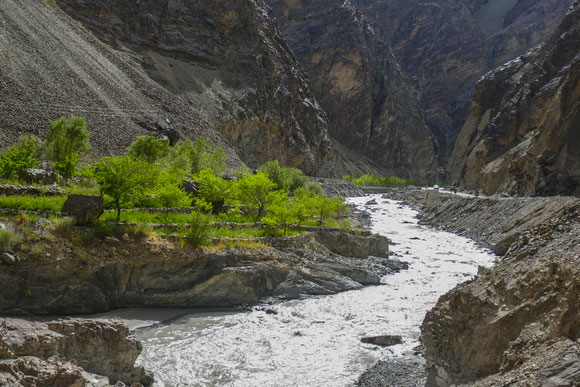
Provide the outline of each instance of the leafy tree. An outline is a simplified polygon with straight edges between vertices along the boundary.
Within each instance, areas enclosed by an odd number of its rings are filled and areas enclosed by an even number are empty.
[[[179,170],[171,170],[169,171],[164,171],[161,175],[159,179],[155,194],[163,207],[167,210],[172,207],[185,207],[191,204],[191,197],[181,188],[183,171]],[[166,218],[168,215],[168,211],[166,211]]]
[[[24,172],[28,169],[38,167],[40,160],[40,142],[35,136],[22,136],[18,142],[20,143],[9,148],[8,152],[0,156],[0,175],[4,178],[14,179],[15,178],[20,181]]]
[[[193,180],[204,184],[199,189],[199,197],[205,200],[205,202],[210,203],[215,214],[219,213],[228,199],[231,191],[230,183],[222,178],[215,176],[211,169],[205,169],[193,176]]]
[[[276,184],[271,181],[265,173],[259,172],[256,175],[249,174],[242,177],[237,184],[237,192],[240,202],[250,208],[254,215],[256,223],[264,214],[265,209],[275,198],[270,193],[275,189]]]
[[[92,174],[99,184],[102,193],[108,195],[114,199],[117,212],[117,221],[120,221],[121,208],[121,204],[129,204],[144,196],[147,190],[154,189],[158,182],[160,169],[156,166],[134,158],[125,154],[117,157],[106,157],[94,163]]]
[[[268,162],[262,165],[259,169],[262,172],[266,173],[272,182],[276,183],[277,189],[285,190],[290,193],[297,189],[305,186],[308,181],[308,179],[300,169],[288,167],[282,167],[276,159],[275,161]]]
[[[158,139],[153,136],[141,136],[130,145],[127,152],[132,156],[136,158],[142,159],[150,163],[154,163],[163,158],[168,156],[170,148],[168,139]]]
[[[74,176],[78,164],[82,156],[88,153],[90,149],[89,140],[89,133],[87,129],[85,119],[81,117],[72,117],[68,120],[63,117],[56,121],[50,123],[50,127],[47,138],[45,142],[46,154],[50,160],[54,163],[55,170],[68,178]]]
[[[313,212],[314,211],[318,217],[319,221],[319,226],[323,226],[324,220],[330,217],[335,216],[339,213],[339,211],[345,207],[344,200],[337,196],[330,198],[327,197],[311,196]]]
[[[165,158],[165,163],[174,167],[182,169],[189,174],[196,174],[205,169],[210,169],[214,174],[219,175],[224,171],[227,157],[222,147],[213,148],[209,142],[202,138],[198,138],[194,141],[187,140],[175,146],[170,148],[168,157]]]
[[[268,208],[267,215],[261,219],[264,224],[271,227],[279,226],[283,228],[283,235],[286,236],[288,226],[292,224],[296,219],[296,213],[293,207],[293,203],[289,200],[286,192],[282,191],[274,191],[269,194],[271,202],[270,206]]]
[[[292,207],[293,215],[299,226],[300,227],[304,221],[313,217],[314,213],[314,201],[312,195],[295,195],[292,199]]]

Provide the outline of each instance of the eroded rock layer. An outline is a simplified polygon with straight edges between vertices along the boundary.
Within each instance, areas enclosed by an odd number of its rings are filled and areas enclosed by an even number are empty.
[[[486,75],[477,85],[471,108],[471,113],[460,135],[449,163],[452,180],[471,189],[477,188],[488,194],[503,192],[524,195],[580,194],[580,5],[577,1],[552,37],[540,47]]]
[[[184,249],[176,243],[153,239],[146,241],[132,240],[128,235],[122,242],[110,237],[86,247],[86,253],[82,253],[66,239],[59,239],[46,251],[50,258],[32,259],[21,257],[10,264],[1,265],[0,278],[3,288],[0,294],[0,313],[11,315],[34,315],[90,314],[126,307],[227,307],[255,303],[268,296],[292,299],[305,295],[333,294],[342,291],[359,289],[366,285],[379,284],[381,275],[401,269],[404,265],[388,259],[388,240],[381,236],[319,231],[315,233],[285,238],[261,238],[239,242],[223,241],[223,245],[194,250]]]

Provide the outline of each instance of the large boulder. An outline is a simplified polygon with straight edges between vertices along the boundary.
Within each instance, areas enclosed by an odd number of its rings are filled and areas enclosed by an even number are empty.
[[[63,212],[71,216],[75,219],[76,224],[89,224],[95,221],[103,214],[104,206],[103,198],[101,196],[74,194],[68,195],[68,197],[63,207]]]
[[[21,176],[23,182],[27,184],[39,184],[50,185],[57,184],[62,177],[56,173],[52,171],[41,169],[27,169]]]

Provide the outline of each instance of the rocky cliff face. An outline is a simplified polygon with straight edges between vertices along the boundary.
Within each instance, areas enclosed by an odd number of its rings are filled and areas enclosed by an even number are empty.
[[[281,26],[281,32],[300,62],[311,76],[313,90],[329,118],[329,133],[341,143],[377,162],[387,173],[416,176],[424,178],[436,174],[437,163],[436,154],[438,146],[426,124],[422,112],[406,78],[388,47],[375,33],[352,1],[319,0],[269,0]]]
[[[57,0],[62,9],[141,68],[153,79],[184,100],[207,121],[224,135],[237,150],[242,160],[252,167],[276,158],[283,164],[298,167],[311,174],[318,173],[331,151],[331,142],[327,136],[327,116],[310,91],[307,77],[278,32],[275,20],[263,1],[239,0],[153,1],[97,1]]]
[[[449,163],[453,180],[469,188],[477,188],[488,194],[505,191],[515,194],[526,195],[580,194],[580,55],[580,5],[577,1],[572,10],[567,14],[562,23],[546,43],[483,77],[477,85],[471,108],[471,113],[458,138],[456,147]]]
[[[417,0],[358,0],[357,3],[376,33],[389,44],[401,67],[411,80],[411,86],[416,89],[427,123],[439,142],[441,161],[445,161],[452,151],[455,140],[469,113],[468,109],[474,84],[481,75],[514,58],[547,39],[555,29],[573,0],[438,0],[426,2]]]
[[[87,118],[94,153],[98,155],[121,153],[138,135],[153,134],[164,134],[180,138],[204,136],[217,145],[222,145],[230,157],[230,165],[234,166],[242,164],[235,152],[218,132],[211,129],[196,109],[152,81],[95,38],[59,9],[45,4],[39,0],[27,1],[5,0],[0,8],[0,135],[0,147],[14,144],[21,134],[34,133],[44,138],[48,130],[48,121],[64,116],[77,115]]]
[[[39,387],[92,386],[108,386],[112,384],[121,386],[137,384],[147,386],[152,384],[152,377],[144,371],[142,367],[133,367],[142,349],[141,344],[131,335],[125,325],[117,321],[72,319],[43,322],[34,322],[10,318],[0,320],[0,384],[4,386],[35,386]]]

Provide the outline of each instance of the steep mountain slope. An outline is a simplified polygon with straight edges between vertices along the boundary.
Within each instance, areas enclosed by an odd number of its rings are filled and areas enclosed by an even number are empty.
[[[412,86],[416,88],[429,126],[440,144],[442,160],[451,154],[455,139],[467,117],[470,100],[474,85],[481,75],[514,58],[547,39],[557,26],[573,0],[437,0],[426,2],[419,0],[357,0],[358,5],[376,33],[390,45],[402,68],[412,80]]]
[[[408,81],[402,73],[396,60],[387,47],[375,34],[351,0],[344,1],[330,0],[268,0],[278,18],[283,35],[299,60],[311,77],[313,90],[329,118],[329,133],[340,142],[374,160],[391,173],[408,174],[417,177],[435,177],[437,166],[436,153],[437,145],[425,123],[423,116],[413,92],[407,85]]]
[[[306,76],[278,32],[275,21],[262,1],[241,0],[139,1],[57,0],[59,6],[100,38],[136,63],[155,80],[172,92],[186,100],[213,126],[220,130],[238,151],[243,161],[254,167],[265,161],[279,159],[281,163],[300,167],[310,173],[320,172],[322,165],[331,152],[331,142],[328,137],[326,115],[310,91]]]
[[[64,116],[79,115],[87,118],[94,153],[98,155],[119,153],[139,135],[150,133],[164,133],[173,138],[177,135],[182,137],[205,136],[216,144],[223,145],[230,156],[230,162],[232,166],[241,164],[235,152],[221,136],[210,128],[192,107],[164,89],[128,64],[57,8],[48,6],[39,0],[3,0],[0,9],[0,146],[12,145],[22,133],[35,133],[44,138],[48,129],[48,121]]]
[[[580,4],[577,2],[550,39],[538,48],[488,74],[478,83],[471,108],[471,113],[458,139],[455,150],[449,162],[452,180],[472,189],[478,188],[489,194],[503,191],[523,195],[580,194]]]

